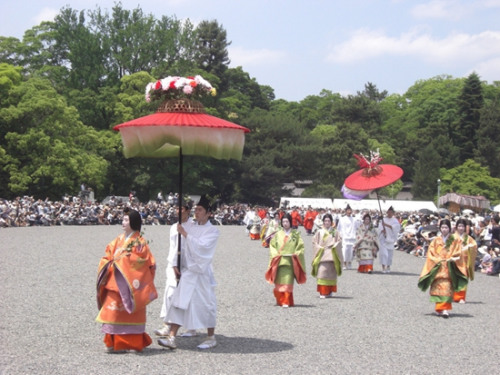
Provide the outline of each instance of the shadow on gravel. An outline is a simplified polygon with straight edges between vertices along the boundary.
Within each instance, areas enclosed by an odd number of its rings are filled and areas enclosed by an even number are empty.
[[[391,272],[387,274],[383,274],[382,272],[376,272],[373,274],[377,275],[381,275],[390,277],[391,275],[398,276],[404,276],[419,277],[420,275],[421,274],[412,273],[408,273],[395,271],[391,271]]]
[[[431,316],[436,318],[437,319],[450,320],[454,318],[473,318],[474,316],[475,315],[467,314],[455,313],[452,311],[451,310],[449,318],[445,319],[446,318],[439,317],[434,313],[428,313],[424,315],[429,316]]]
[[[177,347],[176,351],[187,351],[206,352],[226,354],[252,354],[271,353],[293,350],[293,345],[286,342],[255,338],[243,337],[230,337],[222,335],[216,335],[217,341],[217,345],[215,348],[207,350],[201,350],[197,348],[198,343],[201,342],[199,338],[185,338],[177,340]],[[169,349],[158,347],[153,345],[153,346],[136,355],[145,356],[164,355],[171,351]]]
[[[468,299],[465,305],[472,304],[484,304],[484,302],[480,301],[470,301]]]

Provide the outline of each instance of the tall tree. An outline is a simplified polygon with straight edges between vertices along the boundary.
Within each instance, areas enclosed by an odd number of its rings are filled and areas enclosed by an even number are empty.
[[[205,70],[222,78],[224,72],[227,70],[230,62],[227,47],[232,43],[227,41],[227,35],[226,30],[215,20],[210,21],[202,21],[196,29],[197,45],[198,51],[197,60],[197,64]]]
[[[103,85],[103,81],[106,75],[105,68],[105,54],[101,46],[100,37],[89,30],[86,25],[85,12],[83,11],[78,12],[70,8],[63,8],[60,13],[55,18],[53,26],[54,28],[53,37],[56,43],[54,50],[60,64],[68,69],[69,73],[69,79],[67,86],[74,89],[81,89],[88,88],[92,90],[96,90]]]
[[[477,134],[478,143],[477,152],[482,165],[488,165],[491,177],[500,177],[500,101],[491,101],[489,104],[485,105],[481,111],[480,124]]]
[[[460,157],[461,162],[474,157],[474,151],[477,147],[477,131],[480,125],[480,112],[484,102],[481,83],[479,76],[475,73],[471,73],[466,79],[461,93],[458,99],[458,111],[459,119],[453,135],[455,145],[460,148],[461,152]]]
[[[311,133],[314,140],[313,146],[317,149],[313,159],[309,161],[309,166],[314,172],[314,184],[327,185],[334,185],[339,191],[346,177],[357,169],[356,161],[352,154],[368,153],[368,137],[361,125],[355,123],[341,122],[334,125],[321,125],[315,128]]]
[[[415,173],[413,177],[413,181],[412,192],[415,199],[432,200],[436,197],[436,192],[437,180],[439,179],[440,157],[433,144],[429,144],[419,152],[417,156],[417,162],[415,166]]]
[[[282,188],[284,183],[307,178],[304,169],[311,170],[310,161],[313,160],[312,155],[303,147],[312,144],[303,126],[293,116],[270,113],[261,109],[255,109],[242,123],[252,131],[246,136],[246,142],[243,159],[241,163],[242,172],[241,181],[241,196],[253,203],[257,202],[270,204],[283,194]]]

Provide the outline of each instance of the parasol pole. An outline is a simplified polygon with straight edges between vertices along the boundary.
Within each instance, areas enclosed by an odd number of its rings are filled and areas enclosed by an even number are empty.
[[[382,229],[384,236],[385,238],[386,236],[386,232],[383,219],[384,219],[383,213],[381,207],[378,191],[378,189],[375,190],[379,207],[380,213],[381,213],[382,223]]]
[[[179,147],[179,185],[178,189],[179,193],[178,204],[178,224],[182,224],[182,206],[183,194],[182,190],[183,174],[183,160],[182,147]],[[182,233],[178,232],[178,239],[177,262],[177,267],[179,272],[179,276],[177,276],[177,282],[179,282],[181,269],[181,234]]]

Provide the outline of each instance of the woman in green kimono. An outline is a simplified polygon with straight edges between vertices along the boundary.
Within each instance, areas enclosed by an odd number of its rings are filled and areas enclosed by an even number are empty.
[[[341,248],[337,252],[337,243],[335,241],[336,232],[332,225],[334,220],[330,214],[325,214],[323,218],[323,227],[314,234],[313,241],[313,246],[314,258],[312,264],[312,276],[317,278],[317,290],[322,298],[333,297],[333,293],[337,293],[337,277],[342,274],[342,266],[343,260]]]
[[[298,284],[306,283],[304,248],[304,244],[299,231],[291,228],[292,219],[290,214],[285,214],[280,221],[282,227],[270,241],[270,260],[268,269],[266,273],[266,279],[270,284],[274,284],[274,295],[276,299],[277,305],[284,307],[294,306],[293,291],[294,279],[296,279]]]

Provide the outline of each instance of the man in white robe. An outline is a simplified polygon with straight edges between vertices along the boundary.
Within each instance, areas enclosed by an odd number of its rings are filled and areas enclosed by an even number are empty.
[[[337,241],[341,240],[342,242],[343,265],[343,269],[351,269],[354,251],[354,246],[356,239],[356,232],[359,225],[357,221],[352,215],[352,210],[350,206],[351,205],[347,205],[345,211],[345,215],[340,218],[338,222],[337,231]]]
[[[167,313],[166,320],[171,325],[170,334],[166,338],[157,340],[159,345],[172,349],[176,348],[175,337],[180,326],[190,330],[207,328],[208,337],[202,344],[198,345],[198,349],[207,349],[215,347],[217,343],[215,337],[216,314],[217,310],[215,290],[215,279],[213,273],[212,262],[220,231],[210,223],[211,206],[209,200],[203,195],[195,209],[195,224],[186,228],[182,225],[177,224],[177,229],[185,241],[181,254],[181,275],[179,283],[172,296],[172,304]]]
[[[178,260],[178,237],[177,225],[171,225],[170,232],[169,251],[167,259],[166,276],[166,284],[163,302],[161,308],[160,317],[164,322],[164,326],[161,328],[154,331],[157,336],[167,337],[170,332],[170,325],[166,319],[167,313],[171,305],[171,301],[178,282],[178,277],[180,273],[177,266]],[[185,199],[183,202],[183,206],[181,209],[181,219],[183,227],[187,229],[194,224],[193,219],[189,217],[193,203],[191,199]],[[186,332],[181,336],[196,336],[197,332],[195,330]],[[181,245],[183,249],[181,252],[184,251],[186,242],[181,239]]]
[[[401,227],[400,223],[394,216],[394,210],[392,206],[387,210],[387,216],[380,221],[378,226],[379,236],[379,242],[380,246],[379,251],[379,257],[382,268],[383,273],[391,273],[391,268],[394,250],[394,246],[397,240]]]

